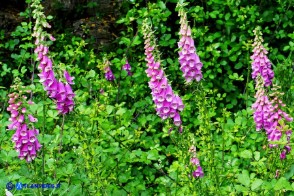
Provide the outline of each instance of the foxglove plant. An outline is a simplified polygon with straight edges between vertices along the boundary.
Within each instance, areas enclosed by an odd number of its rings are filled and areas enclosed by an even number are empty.
[[[127,71],[128,75],[131,76],[132,75],[131,68],[130,64],[129,64],[128,60],[126,60],[126,64],[123,65],[122,69],[126,71]]]
[[[155,50],[155,39],[153,36],[152,29],[146,18],[143,23],[142,30],[144,35],[145,43],[145,52],[147,64],[147,70],[145,71],[147,75],[150,79],[149,83],[149,87],[151,88],[153,100],[156,106],[156,110],[158,115],[164,120],[168,118],[173,118],[174,124],[177,126],[181,126],[182,123],[179,112],[183,110],[184,108],[183,102],[179,96],[174,94],[172,88],[168,82],[167,78],[163,70],[160,66],[160,59],[159,54],[157,50]]]
[[[105,76],[106,80],[111,81],[115,80],[115,76],[114,76],[110,67],[108,65],[105,69],[105,73],[106,71]]]
[[[284,134],[286,135],[286,145],[283,146],[283,149],[280,155],[280,159],[286,159],[286,153],[288,153],[291,151],[290,145],[290,139],[292,132],[288,127],[288,126],[284,124],[284,120],[290,122],[294,120],[287,113],[282,110],[282,107],[286,106],[279,97],[284,93],[279,93],[279,87],[274,84],[272,89],[273,93],[269,95],[267,95],[265,87],[270,86],[274,77],[274,73],[271,67],[271,63],[267,56],[267,52],[262,44],[263,40],[261,31],[259,26],[254,31],[255,37],[253,45],[254,49],[253,50],[254,53],[251,57],[252,61],[252,78],[255,79],[257,92],[255,97],[256,101],[252,106],[254,113],[253,115],[257,130],[264,129],[266,132],[269,143],[270,141],[269,148],[278,147],[278,142],[284,144],[285,142],[280,142]]]
[[[9,121],[12,123],[8,125],[8,130],[14,130],[16,131],[12,137],[12,140],[15,144],[15,150],[19,153],[18,156],[21,160],[26,159],[27,162],[30,162],[35,159],[37,155],[37,151],[40,151],[41,146],[37,138],[39,131],[34,127],[34,123],[38,120],[31,115],[28,111],[26,105],[29,104],[34,104],[30,101],[27,101],[27,96],[23,95],[24,91],[24,86],[23,88],[18,77],[15,81],[16,84],[10,87],[16,91],[9,94],[9,102],[8,100],[9,105],[7,109],[11,114]]]
[[[38,67],[41,72],[37,75],[40,77],[40,81],[43,85],[44,89],[49,97],[55,101],[57,107],[58,113],[64,114],[68,113],[73,110],[74,105],[74,101],[73,101],[75,94],[73,93],[71,85],[74,84],[73,81],[74,77],[71,77],[66,70],[63,73],[63,82],[57,79],[54,71],[52,59],[49,56],[49,45],[46,39],[53,41],[56,39],[50,34],[45,31],[44,28],[51,28],[50,24],[46,20],[46,18],[43,12],[43,8],[39,0],[33,0],[32,7],[34,8],[33,13],[33,18],[36,19],[35,25],[33,31],[34,29],[32,36],[36,38],[35,43],[36,47],[34,52],[38,55],[36,60],[40,63]]]
[[[104,68],[105,72],[105,76],[106,80],[111,81],[115,80],[115,77],[110,67],[111,64],[109,60],[105,59],[104,60],[105,67]]]
[[[178,43],[179,51],[179,62],[181,66],[180,68],[182,71],[186,81],[186,82],[191,83],[194,79],[199,82],[202,78],[202,74],[201,69],[203,65],[200,60],[199,56],[197,55],[196,50],[192,36],[190,27],[187,20],[187,14],[184,9],[184,5],[179,3],[178,3],[177,7],[179,8],[180,24],[180,29],[179,33],[180,39]]]
[[[271,63],[267,56],[267,51],[262,44],[263,42],[262,34],[259,27],[257,27],[254,31],[255,37],[253,45],[254,49],[253,50],[253,54],[251,57],[252,61],[253,59],[252,66],[252,78],[255,79],[259,73],[262,77],[264,81],[264,84],[266,87],[271,85],[272,84],[272,80],[274,77],[274,73],[271,68]]]
[[[281,160],[286,158],[286,153],[290,153],[291,149],[289,143],[290,145],[290,139],[292,132],[284,123],[283,119],[290,122],[294,120],[287,113],[282,110],[282,107],[287,106],[278,98],[283,94],[278,91],[278,88],[275,84],[273,90],[274,92],[268,96],[265,92],[263,78],[258,74],[256,81],[257,81],[256,86],[257,92],[255,97],[257,101],[251,106],[254,111],[253,115],[256,126],[257,131],[264,129],[267,135],[268,140],[270,143],[269,148],[278,147],[278,144],[273,144],[270,142],[277,142],[281,140],[284,133],[286,136],[286,143],[283,147],[282,153],[280,155]]]
[[[191,157],[190,162],[194,168],[196,165],[197,169],[193,171],[192,176],[193,174],[193,177],[197,178],[201,177],[200,178],[204,176],[204,173],[202,167],[200,166],[200,162],[198,158],[197,157],[196,152],[196,148],[195,146],[191,146],[189,150],[189,151],[191,154],[192,159]]]
[[[256,126],[256,130],[259,131],[262,129],[268,130],[271,126],[272,124],[268,120],[271,115],[271,110],[272,106],[270,101],[266,93],[265,92],[264,86],[264,82],[261,76],[259,74],[256,79],[256,87],[257,91],[255,96],[256,100],[254,104],[253,103],[252,108],[254,111],[253,116]]]
[[[268,140],[271,141],[275,142],[276,141],[280,141],[284,133],[286,136],[286,145],[284,145],[284,149],[280,156],[283,160],[286,156],[286,151],[288,154],[291,150],[290,145],[289,147],[290,142],[290,138],[292,134],[292,131],[283,123],[286,122],[292,122],[293,118],[283,110],[283,106],[284,108],[286,106],[279,97],[280,97],[284,94],[279,91],[281,89],[277,85],[273,85],[272,91],[274,92],[269,95],[272,99],[271,103],[272,107],[271,108],[271,115],[268,120],[268,121],[272,123],[270,128],[265,130],[268,136]],[[275,144],[270,144],[270,147],[276,147],[279,145]]]

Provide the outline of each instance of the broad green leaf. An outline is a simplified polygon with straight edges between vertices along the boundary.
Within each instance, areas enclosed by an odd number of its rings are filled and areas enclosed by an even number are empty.
[[[241,152],[240,155],[242,158],[248,158],[248,159],[252,158],[252,152],[249,150],[245,150]]]
[[[284,177],[281,177],[276,183],[274,187],[274,190],[281,190],[285,189],[288,190],[292,190],[292,188],[289,181]]]
[[[240,185],[235,185],[235,189],[240,192],[248,191],[248,188],[245,187]]]
[[[260,152],[256,151],[255,153],[254,151],[254,158],[257,162],[260,158]]]
[[[251,190],[255,190],[260,187],[263,183],[263,180],[259,179],[257,179],[253,181],[251,185]]]
[[[107,114],[111,114],[114,108],[114,106],[108,105],[106,107]]]
[[[289,180],[290,178],[294,176],[294,164],[292,164],[291,168],[285,173],[284,177]]]
[[[124,108],[120,108],[116,113],[116,115],[123,115],[126,111],[126,109]]]
[[[238,179],[238,181],[242,184],[247,187],[249,187],[250,183],[250,181],[249,172],[247,170],[243,170],[242,173],[243,174],[239,174]]]

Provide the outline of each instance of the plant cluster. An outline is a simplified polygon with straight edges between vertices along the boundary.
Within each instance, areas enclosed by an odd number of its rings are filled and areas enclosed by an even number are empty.
[[[71,77],[65,69],[63,74],[65,82],[60,81],[55,77],[56,73],[54,72],[53,63],[52,59],[48,56],[49,50],[49,46],[47,41],[48,37],[51,41],[55,41],[54,37],[46,32],[43,28],[51,28],[51,26],[46,20],[46,18],[43,12],[43,8],[39,0],[35,0],[30,7],[34,8],[33,12],[33,18],[36,19],[35,25],[33,29],[34,31],[32,36],[36,38],[35,43],[36,47],[34,51],[37,55],[37,60],[39,63],[40,74],[37,75],[40,77],[40,81],[43,85],[45,91],[47,91],[48,96],[53,99],[56,103],[56,107],[60,114],[64,114],[68,113],[72,111],[74,106],[74,101],[73,101],[75,94],[73,93],[71,85],[74,84],[73,81],[74,77]]]
[[[158,51],[156,51],[155,39],[153,35],[151,27],[148,23],[148,19],[145,19],[142,26],[142,30],[144,34],[145,44],[145,52],[147,64],[147,68],[146,72],[148,77],[150,78],[149,87],[151,87],[153,100],[156,105],[156,110],[158,115],[164,120],[168,118],[173,118],[174,124],[177,126],[181,126],[182,123],[179,112],[183,110],[184,108],[183,102],[179,96],[174,94],[172,88],[168,82],[167,78],[163,70],[160,66],[160,60],[159,56]]]
[[[290,141],[290,137],[292,133],[288,126],[285,126],[283,119],[289,122],[294,120],[286,113],[281,108],[286,106],[280,98],[283,93],[279,92],[279,87],[273,84],[272,93],[268,95],[267,90],[265,87],[269,87],[272,83],[272,79],[274,78],[274,73],[271,69],[271,64],[267,56],[267,52],[262,44],[262,34],[259,27],[254,30],[255,38],[253,45],[254,49],[253,50],[254,53],[251,57],[252,61],[252,76],[256,82],[256,87],[257,91],[255,96],[257,101],[252,105],[254,112],[253,116],[256,123],[256,130],[264,129],[266,132],[269,143],[270,141],[269,147],[278,147],[278,143],[271,143],[274,142],[279,142],[282,138],[282,134],[286,135],[287,142],[284,146],[280,156],[281,160],[286,158],[286,153],[290,153],[291,149],[289,145]]]
[[[186,2],[170,0],[153,3],[140,0],[122,1],[122,14],[115,27],[119,29],[112,47],[97,51],[94,36],[90,39],[78,37],[64,30],[58,17],[45,16],[41,0],[26,0],[29,6],[25,12],[21,14],[26,22],[20,24],[8,39],[4,38],[4,31],[0,30],[0,62],[2,66],[0,92],[0,192],[4,192],[6,182],[39,183],[60,183],[60,189],[34,189],[10,190],[7,194],[62,195],[271,195],[291,195],[294,190],[293,137],[293,106],[294,94],[292,61],[294,48],[293,23],[294,14],[292,1],[265,1],[259,2],[216,0]],[[34,64],[35,58],[39,72],[37,77]],[[31,163],[20,161],[17,157]],[[251,48],[254,54],[250,58]],[[172,132],[175,128],[180,133]]]
[[[40,151],[41,145],[37,139],[37,135],[39,135],[39,130],[34,127],[34,123],[37,122],[37,118],[34,117],[27,109],[30,105],[34,104],[31,100],[27,100],[26,91],[25,87],[23,87],[21,82],[19,78],[15,78],[15,84],[10,87],[15,91],[7,96],[9,97],[7,110],[12,114],[9,120],[12,123],[8,125],[8,130],[15,130],[16,132],[12,135],[12,140],[15,144],[14,149],[19,153],[18,156],[21,160],[25,159],[28,163],[35,159],[37,155],[37,151]]]

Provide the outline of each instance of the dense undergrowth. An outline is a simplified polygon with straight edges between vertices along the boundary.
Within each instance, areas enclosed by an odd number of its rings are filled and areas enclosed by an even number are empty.
[[[284,134],[280,141],[273,141],[277,148],[270,148],[265,128],[257,131],[252,105],[256,102],[256,79],[251,79],[254,36],[254,29],[259,26],[274,75],[272,83],[280,86],[280,98],[286,105],[283,110],[290,116],[294,117],[294,52],[294,4],[291,0],[251,1],[239,0],[235,1],[225,0],[192,1],[182,8],[186,11],[197,53],[203,65],[201,69],[203,77],[200,81],[186,82],[178,59],[181,48],[178,47],[180,24],[177,1],[171,0],[153,2],[139,1],[123,1],[120,17],[117,21],[117,26],[124,28],[111,46],[98,50],[93,47],[93,39],[84,39],[62,29],[56,21],[61,19],[50,16],[46,19],[53,26],[43,30],[53,35],[57,39],[46,42],[50,48],[49,56],[52,60],[55,76],[65,84],[70,83],[67,77],[63,77],[65,69],[73,77],[74,109],[66,115],[57,113],[55,102],[60,102],[61,98],[54,96],[48,97],[39,78],[40,68],[34,52],[36,39],[32,37],[36,20],[30,6],[23,12],[24,20],[9,36],[4,29],[0,30],[0,62],[1,66],[0,89],[1,105],[0,134],[0,192],[4,194],[7,183],[40,184],[44,183],[61,184],[59,188],[30,188],[19,190],[9,190],[15,195],[211,195],[294,195],[294,164],[293,149],[284,158],[281,154],[285,145],[293,148],[293,134],[290,140]],[[26,107],[29,113],[39,120],[32,125],[40,131],[36,137],[42,146],[31,163],[19,159],[12,140],[14,131],[8,129],[10,114],[7,110],[10,93],[20,93],[19,88],[10,88],[20,77],[23,87],[22,93],[35,103]],[[172,119],[162,120],[156,113],[156,108],[149,83],[150,78],[146,76],[147,63],[145,59],[146,29],[142,28],[146,17],[154,39],[155,59],[159,61],[174,93],[180,97],[184,105],[183,111],[179,111],[182,126],[177,126]],[[278,123],[284,124],[285,131],[293,130],[294,124],[285,120]],[[274,91],[274,86],[270,85],[263,90],[270,95]],[[199,172],[199,163],[204,173]],[[31,6],[32,1],[26,0]]]

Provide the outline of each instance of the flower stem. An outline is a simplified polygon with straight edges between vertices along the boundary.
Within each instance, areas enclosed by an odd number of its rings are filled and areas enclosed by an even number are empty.
[[[43,123],[42,138],[42,184],[44,184],[45,172],[44,173],[45,163],[45,145],[44,138],[45,132],[46,116],[46,107],[45,103],[46,95],[44,91],[43,93]]]
[[[61,154],[62,142],[63,130],[64,128],[65,114],[63,114],[62,125],[61,124],[60,138],[59,152],[59,154]]]

